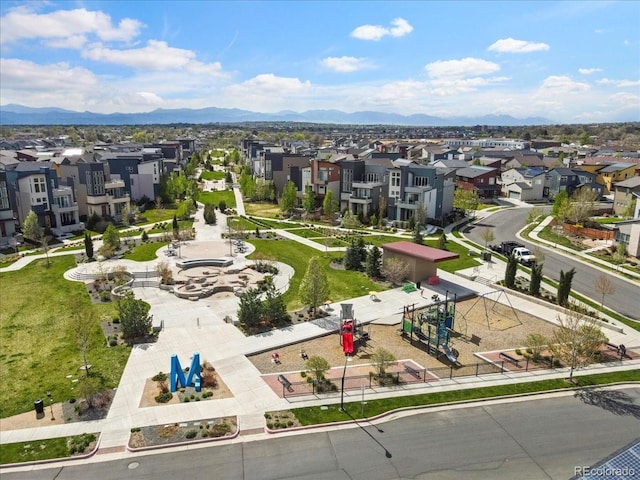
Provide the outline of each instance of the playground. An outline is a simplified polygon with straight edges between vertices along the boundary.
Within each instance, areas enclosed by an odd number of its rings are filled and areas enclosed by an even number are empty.
[[[398,366],[389,368],[389,372],[404,370],[403,365],[408,362],[415,368],[437,369],[452,365],[443,349],[437,359],[427,341],[415,334],[413,338],[402,332],[403,312],[398,312],[398,321],[395,325],[358,324],[357,312],[353,312],[356,323],[343,322],[342,334],[335,332],[322,337],[251,356],[248,358],[263,375],[269,385],[281,373],[285,373],[288,380],[292,382],[304,381],[299,372],[306,370],[302,351],[306,357],[319,356],[327,360],[333,369],[326,375],[333,378],[338,370],[341,376],[345,363],[344,348],[353,349],[351,362],[347,362],[347,375],[366,375],[373,370],[371,356],[376,349],[383,348],[392,353],[398,361]],[[485,298],[476,297],[455,303],[455,321],[446,343],[449,350],[457,353],[456,360],[459,365],[474,365],[485,361],[476,354],[498,350],[512,350],[523,345],[526,336],[530,333],[540,333],[550,338],[556,327],[550,323],[521,311],[515,311],[506,305],[487,300],[485,310]],[[429,323],[424,318],[429,314],[428,309],[414,311],[414,327],[419,324],[418,316],[423,315],[422,329],[428,338]],[[437,325],[432,325],[432,338],[437,336]],[[275,363],[272,356],[277,352],[279,362]],[[366,343],[362,337],[361,332],[366,333]],[[351,333],[353,337],[344,339]],[[512,318],[517,315],[517,321]]]

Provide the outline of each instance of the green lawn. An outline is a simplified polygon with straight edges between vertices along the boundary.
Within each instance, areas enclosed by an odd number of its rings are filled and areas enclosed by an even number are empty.
[[[51,257],[51,264],[48,268],[44,259],[37,260],[17,271],[0,273],[0,337],[3,341],[0,356],[0,376],[4,381],[0,382],[0,418],[33,410],[33,402],[50,390],[55,400],[69,399],[78,395],[72,388],[75,384],[65,375],[72,375],[76,379],[81,373],[82,357],[76,345],[74,332],[70,330],[68,323],[78,303],[94,311],[99,319],[112,319],[115,312],[115,305],[109,304],[91,305],[86,288],[83,283],[67,281],[63,277],[64,271],[74,266],[73,256]],[[117,386],[130,351],[128,347],[108,347],[101,329],[96,326],[92,348],[87,356],[94,375],[99,375],[105,388],[112,388]]]
[[[380,247],[385,244],[390,243],[401,241],[406,241],[407,239],[400,238],[395,236],[379,234],[372,235],[368,235],[364,237],[365,242],[376,246]]]
[[[562,235],[556,234],[554,231],[555,227],[547,226],[539,232],[538,236],[543,239],[554,243],[560,245],[570,248],[577,251],[585,250],[588,247],[579,247],[575,245],[566,237]]]
[[[227,208],[235,208],[236,204],[234,192],[231,190],[221,190],[223,191],[204,192],[200,192],[198,196],[198,201],[205,204],[213,204],[217,206],[223,199],[226,203]]]
[[[334,302],[365,295],[371,290],[380,291],[387,290],[386,286],[372,281],[363,273],[351,271],[333,269],[329,265],[332,258],[342,258],[342,252],[332,252],[326,254],[291,240],[253,240],[248,241],[255,245],[258,252],[271,256],[281,262],[288,264],[294,268],[295,273],[290,283],[290,287],[283,297],[289,311],[296,310],[303,306],[299,298],[298,292],[300,283],[306,271],[308,262],[311,257],[316,256],[320,257],[320,264],[327,273],[330,286],[330,299]]]
[[[158,228],[153,228],[148,230],[146,234],[155,234],[159,233],[172,232],[172,223],[170,222],[168,223],[162,223],[158,224]],[[182,220],[178,221],[179,228],[180,230],[191,229],[193,226],[193,220]]]
[[[155,260],[157,257],[156,253],[158,249],[162,248],[168,244],[168,242],[154,242],[152,243],[144,243],[134,248],[131,252],[124,255],[125,259],[142,262],[145,261]]]
[[[226,176],[225,172],[221,171],[203,171],[201,175],[201,179],[204,180],[224,180]]]
[[[369,398],[365,406],[365,417],[372,417],[383,413],[402,408],[433,405],[503,396],[572,388],[564,379],[552,379],[532,382],[440,392],[373,400]],[[291,410],[302,425],[314,425],[349,420],[349,414],[354,418],[362,418],[362,408],[361,401],[344,403],[346,413],[340,410],[339,404],[325,406],[305,407]],[[575,377],[578,386],[602,385],[615,382],[640,381],[640,370],[630,370],[626,371]]]
[[[249,219],[241,217],[227,217],[227,224],[231,223],[232,228],[239,230],[249,230],[253,231],[257,228],[265,228],[253,222]]]
[[[602,224],[610,224],[617,223],[623,221],[623,219],[622,218],[612,217],[602,217],[598,218],[594,218],[595,222]]]
[[[0,445],[0,458],[2,464],[20,463],[62,458],[69,458],[72,454],[69,448],[69,442],[76,444],[88,445],[98,436],[95,434],[85,434],[72,437],[64,437],[7,444]]]
[[[297,228],[293,229],[289,228],[288,231],[293,234],[297,235],[301,237],[306,238],[318,237],[320,234],[318,231],[306,228]]]
[[[482,264],[469,255],[469,250],[455,242],[449,240],[446,245],[446,249],[453,253],[457,253],[461,256],[458,259],[450,260],[438,263],[437,266],[441,269],[450,273],[453,273],[459,270],[471,268]],[[437,240],[426,240],[423,244],[437,249]]]
[[[256,219],[259,223],[263,224],[275,229],[285,229],[300,228],[296,224],[288,222],[283,222],[275,220],[271,220],[260,218],[261,219]]]

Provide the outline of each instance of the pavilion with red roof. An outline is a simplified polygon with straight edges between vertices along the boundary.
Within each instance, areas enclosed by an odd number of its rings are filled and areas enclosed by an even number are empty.
[[[434,284],[438,283],[437,268],[436,263],[444,261],[459,258],[459,254],[406,241],[399,241],[382,245],[383,255],[383,260],[390,258],[398,258],[407,263],[408,265],[407,279],[415,283],[426,281],[430,284]]]

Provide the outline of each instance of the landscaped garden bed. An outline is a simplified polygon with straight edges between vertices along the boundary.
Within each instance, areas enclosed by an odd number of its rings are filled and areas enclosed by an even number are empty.
[[[236,436],[237,430],[237,418],[234,416],[225,417],[186,422],[175,423],[166,425],[157,426],[135,427],[131,429],[131,433],[128,445],[130,449],[138,449],[148,447],[176,444],[201,440],[230,437]]]

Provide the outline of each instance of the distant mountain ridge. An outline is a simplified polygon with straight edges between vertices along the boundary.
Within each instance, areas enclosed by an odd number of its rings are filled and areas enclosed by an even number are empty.
[[[372,111],[363,111],[348,113],[337,110],[311,110],[303,112],[285,111],[273,113],[264,113],[232,108],[209,107],[200,109],[157,109],[150,112],[136,113],[121,113],[103,114],[88,112],[77,112],[54,107],[33,108],[15,104],[0,105],[0,124],[5,125],[121,125],[166,124],[182,123],[189,124],[258,122],[294,122],[336,124],[419,126],[427,127],[466,126],[483,125],[500,126],[548,125],[555,122],[541,117],[516,118],[509,115],[489,115],[469,117],[451,117],[447,118],[422,114],[405,115]]]

